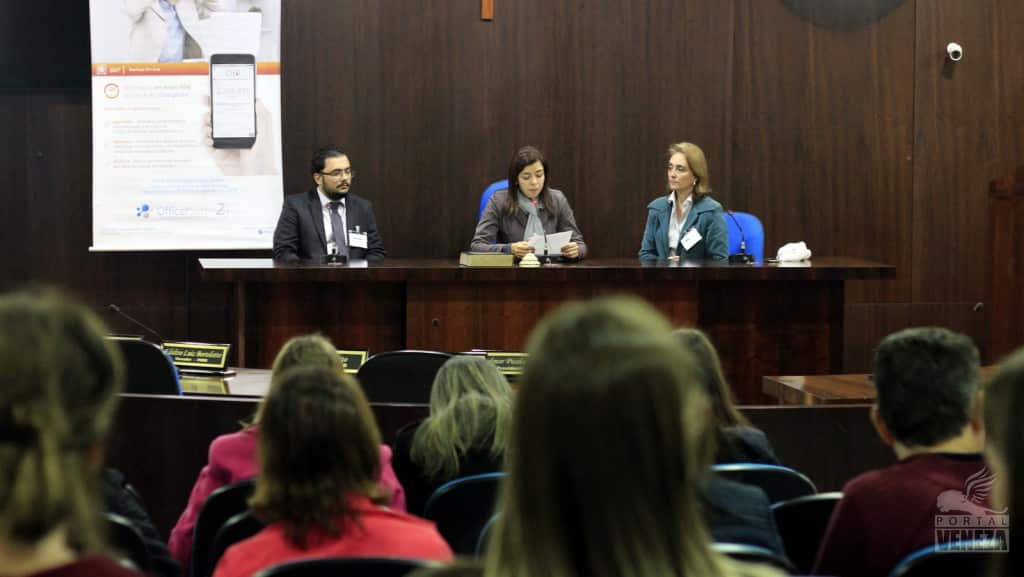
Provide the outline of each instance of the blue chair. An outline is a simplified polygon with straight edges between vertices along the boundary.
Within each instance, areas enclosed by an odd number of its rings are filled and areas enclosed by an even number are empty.
[[[497,472],[457,478],[439,487],[428,500],[424,508],[424,517],[435,522],[439,533],[443,536],[456,554],[471,555],[475,553],[482,530],[493,517],[500,483],[505,476],[504,472]]]
[[[484,526],[481,531],[477,542],[476,551],[476,557],[483,557],[486,553],[491,533],[495,528],[495,526],[501,517],[501,513],[496,513],[491,518]]]
[[[167,354],[158,346],[143,340],[119,339],[112,339],[120,349],[124,360],[125,370],[125,392],[137,394],[170,395],[181,395],[181,388],[177,369]]]
[[[947,544],[942,544],[926,547],[909,555],[897,564],[889,574],[889,577],[960,577],[985,575],[998,556],[1006,554],[1006,544],[992,540],[974,540]]]
[[[357,378],[370,403],[392,403],[429,404],[433,380],[441,366],[453,356],[442,352],[411,350],[401,350],[384,352],[373,355],[358,369]]]
[[[763,490],[772,504],[818,493],[817,489],[813,482],[805,475],[791,468],[775,465],[746,463],[712,465],[712,471],[720,476],[733,481],[758,487]]]
[[[754,215],[742,212],[733,212],[725,215],[728,230],[729,250],[730,255],[736,254],[740,252],[741,239],[746,238],[746,252],[753,255],[756,262],[764,262],[764,231],[761,221]]]
[[[495,181],[486,188],[482,194],[478,212],[477,220],[479,220],[489,200],[493,193],[499,190],[508,189],[509,185],[507,178],[502,180]]]

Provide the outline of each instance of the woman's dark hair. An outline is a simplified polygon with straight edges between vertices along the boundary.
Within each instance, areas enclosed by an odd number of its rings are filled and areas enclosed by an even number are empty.
[[[545,185],[537,198],[553,216],[557,216],[556,208],[549,201],[549,188],[550,176],[548,164],[540,150],[532,146],[524,146],[517,151],[510,162],[508,176],[509,187],[504,212],[509,215],[515,215],[519,208],[518,194],[520,191],[518,183],[518,175],[528,166],[541,161],[545,176]]]
[[[350,497],[361,495],[369,497],[377,503],[384,500],[377,486],[381,466],[379,449],[380,435],[374,418],[359,384],[344,372],[324,367],[297,367],[286,372],[273,382],[261,414],[259,444],[259,482],[249,505],[258,518],[267,523],[284,521],[287,538],[297,547],[304,549],[308,532],[316,527],[338,537],[352,523],[358,523],[357,515],[350,505]]]
[[[737,410],[730,387],[725,378],[717,351],[706,334],[697,328],[682,328],[675,331],[675,335],[682,346],[691,353],[696,363],[697,378],[711,401],[715,423],[720,427],[752,426],[748,419]]]

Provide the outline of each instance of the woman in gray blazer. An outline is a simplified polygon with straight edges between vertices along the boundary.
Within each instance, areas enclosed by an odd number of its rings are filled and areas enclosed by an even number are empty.
[[[518,150],[511,161],[509,171],[509,189],[495,191],[488,202],[477,225],[470,249],[475,252],[493,252],[512,253],[518,259],[535,249],[527,241],[535,234],[550,234],[572,230],[571,241],[562,248],[561,256],[570,259],[580,259],[586,255],[586,247],[570,206],[564,194],[547,186],[548,166],[541,152],[535,147],[527,146]]]

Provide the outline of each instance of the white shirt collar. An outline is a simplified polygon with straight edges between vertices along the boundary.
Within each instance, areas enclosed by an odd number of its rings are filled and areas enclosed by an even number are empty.
[[[676,191],[672,191],[669,196],[668,200],[671,208],[675,208],[674,207],[676,200]],[[692,191],[684,201],[684,207],[689,202],[692,206]]]

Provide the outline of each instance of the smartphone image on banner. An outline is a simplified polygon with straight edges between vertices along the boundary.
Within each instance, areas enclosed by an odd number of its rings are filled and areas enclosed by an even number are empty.
[[[255,105],[256,69],[255,56],[250,54],[212,54],[210,60],[210,90],[212,138],[214,148],[236,149],[253,147],[256,139],[256,114]]]

